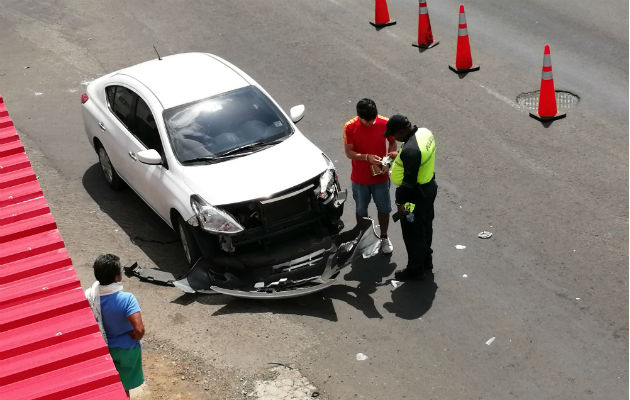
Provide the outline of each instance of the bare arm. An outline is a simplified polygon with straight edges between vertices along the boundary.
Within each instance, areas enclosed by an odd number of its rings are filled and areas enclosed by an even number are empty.
[[[388,141],[388,144],[387,155],[393,158],[395,158],[397,154],[397,142],[395,141]]]
[[[144,335],[145,331],[140,311],[129,316],[128,319],[133,327],[133,331],[129,331],[128,333],[133,339],[137,340],[141,340]]]
[[[354,150],[354,144],[344,144],[345,153],[348,158],[352,160],[363,161],[367,161],[371,164],[376,165],[380,164],[381,160],[381,157],[371,154],[365,154],[359,153]]]

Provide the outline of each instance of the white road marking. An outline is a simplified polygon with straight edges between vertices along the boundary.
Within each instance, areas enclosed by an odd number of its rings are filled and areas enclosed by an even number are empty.
[[[490,94],[496,98],[504,102],[514,108],[518,110],[522,110],[522,107],[512,100],[504,96],[485,86],[481,84],[479,85],[484,89]]]

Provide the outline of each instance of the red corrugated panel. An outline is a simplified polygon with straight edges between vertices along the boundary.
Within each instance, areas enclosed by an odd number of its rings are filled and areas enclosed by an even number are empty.
[[[28,168],[31,166],[28,158],[25,153],[17,153],[19,154],[10,155],[2,158],[2,162],[0,165],[0,174],[7,173],[16,170],[24,168]]]
[[[19,144],[19,138],[17,134],[17,132],[13,126],[8,126],[10,127],[0,127],[0,145],[2,145],[11,142],[18,142]]]
[[[99,332],[97,324],[92,323],[92,315],[91,310],[84,308],[60,315],[55,316],[48,319],[21,326],[14,329],[0,332],[0,360],[45,347],[51,347],[66,340],[72,339],[89,334]]]
[[[104,341],[99,331],[53,218],[3,101],[0,96],[0,398],[13,400],[74,399],[105,399],[110,400],[127,399]]]
[[[30,257],[19,258],[11,262],[0,262],[0,285],[16,280],[41,274],[63,267],[72,266],[72,263],[64,246],[60,248],[43,253],[34,255]]]
[[[73,363],[49,372],[26,379],[13,382],[0,387],[2,393],[5,398],[13,400],[58,400],[65,399],[106,386],[115,384],[119,384],[119,392],[111,396],[110,400],[127,399],[110,356],[109,354],[95,357],[87,361]]]
[[[39,215],[48,214],[50,211],[47,203],[43,197],[42,197],[15,204],[11,204],[4,207],[0,208],[0,226],[2,226],[21,220],[34,217]]]

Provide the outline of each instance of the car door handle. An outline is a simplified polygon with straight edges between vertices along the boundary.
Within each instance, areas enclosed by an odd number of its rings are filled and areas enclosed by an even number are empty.
[[[98,122],[98,124],[100,128],[102,131],[106,131],[106,128],[103,122]]]
[[[129,152],[128,155],[129,153],[130,159],[131,157],[134,161],[138,161],[138,159],[137,155],[133,152]]]

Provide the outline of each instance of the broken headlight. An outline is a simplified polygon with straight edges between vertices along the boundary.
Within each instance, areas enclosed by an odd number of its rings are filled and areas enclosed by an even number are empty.
[[[326,170],[320,177],[320,181],[318,197],[320,199],[327,203],[334,198],[339,189],[338,181],[333,162],[326,156],[322,152],[322,156],[326,159],[328,166]]]
[[[228,213],[207,203],[204,199],[197,195],[192,195],[190,199],[191,206],[196,215],[191,218],[188,222],[194,225],[199,225],[205,230],[212,233],[235,234],[244,230],[243,226],[238,223],[235,218]]]

